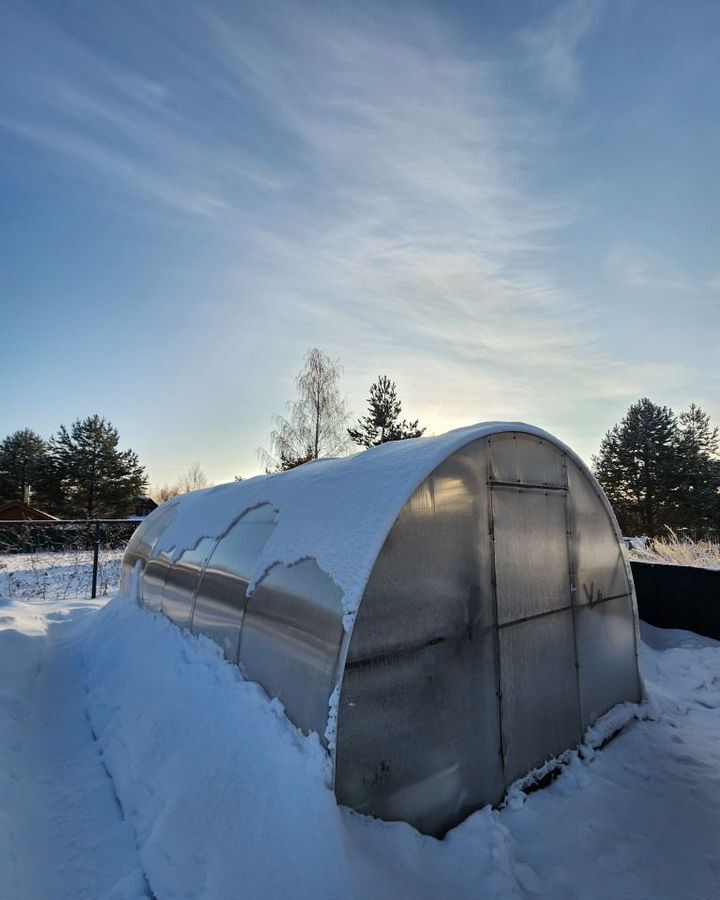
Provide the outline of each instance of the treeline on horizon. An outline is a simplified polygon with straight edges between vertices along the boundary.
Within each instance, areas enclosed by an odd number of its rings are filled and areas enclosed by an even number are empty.
[[[611,502],[623,534],[656,537],[668,529],[716,539],[720,529],[720,434],[705,412],[693,404],[679,415],[644,398],[631,406],[624,418],[604,435],[591,467]],[[137,498],[147,490],[148,478],[135,450],[120,450],[118,429],[100,415],[75,420],[69,429],[63,426],[47,441],[30,429],[18,430],[0,442],[0,505],[23,500],[31,488],[31,504],[58,515],[70,517],[122,517],[133,511]],[[370,387],[366,414],[352,424],[340,389],[341,365],[316,348],[309,349],[295,381],[296,399],[288,404],[287,416],[275,416],[275,426],[270,435],[269,449],[260,451],[267,473],[281,472],[317,459],[342,455],[357,446],[368,448],[390,441],[421,437],[427,428],[403,418],[395,382],[383,374]],[[210,485],[197,462],[175,484],[158,487],[156,499],[162,502],[182,493]]]
[[[712,426],[709,416],[694,403],[677,417],[670,408],[656,405],[645,397],[630,407],[624,419],[604,435],[598,453],[592,460],[594,473],[608,496],[623,534],[657,537],[668,528],[701,536],[716,537],[720,528],[720,469],[718,428]],[[416,421],[401,420],[402,407],[393,381],[381,375],[370,389],[367,414],[351,426],[339,385],[341,367],[314,347],[306,355],[305,366],[296,378],[297,399],[289,405],[289,415],[276,417],[276,428],[271,435],[271,451],[264,453],[267,472],[285,470],[321,457],[342,455],[353,443],[366,448],[389,441],[421,436],[427,430]]]

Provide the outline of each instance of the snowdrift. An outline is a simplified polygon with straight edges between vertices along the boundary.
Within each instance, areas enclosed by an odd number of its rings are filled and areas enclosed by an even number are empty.
[[[143,871],[156,898],[330,898],[545,897],[552,900],[613,897],[643,899],[711,896],[718,884],[720,814],[715,799],[720,789],[720,725],[720,645],[690,635],[649,632],[658,649],[644,648],[644,669],[653,700],[645,708],[624,709],[623,716],[636,716],[619,736],[597,754],[587,745],[566,756],[563,772],[549,787],[528,796],[514,788],[504,809],[479,811],[440,841],[422,835],[406,824],[377,821],[337,805],[328,784],[328,759],[316,735],[305,736],[286,719],[280,705],[223,660],[216,644],[175,628],[165,617],[142,609],[121,595],[92,618],[84,641],[90,720],[121,807],[136,835]],[[617,718],[607,724],[607,733],[619,725]],[[592,741],[603,739],[602,722]]]

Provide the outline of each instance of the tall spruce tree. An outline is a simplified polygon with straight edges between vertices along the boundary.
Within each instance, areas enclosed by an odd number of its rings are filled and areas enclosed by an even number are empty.
[[[682,457],[679,444],[680,437],[676,418],[669,408],[655,405],[646,397],[631,406],[623,420],[602,438],[598,455],[592,458],[594,470],[613,507],[622,530],[627,534],[645,534],[651,536],[659,534],[664,526],[679,527]]]
[[[39,504],[45,501],[49,489],[50,463],[47,442],[35,432],[28,428],[16,431],[0,442],[0,502],[23,501],[28,491],[32,490],[31,503],[34,497]]]
[[[679,415],[679,450],[681,458],[681,472],[679,496],[679,518],[683,526],[701,534],[713,531],[720,526],[720,463],[717,458],[720,445],[720,430],[711,424],[709,415],[692,403],[688,410]]]
[[[400,420],[402,409],[401,402],[398,398],[395,382],[390,380],[387,376],[381,375],[371,386],[368,401],[368,415],[358,419],[358,428],[348,428],[348,433],[353,442],[365,447],[376,446],[386,442],[419,437],[427,430],[419,427],[417,419],[411,422]]]
[[[63,510],[66,514],[91,517],[121,516],[129,513],[137,496],[143,493],[147,484],[145,471],[133,450],[118,450],[119,437],[117,429],[102,417],[95,415],[74,422],[69,430],[62,424],[57,434],[51,439],[50,446],[57,479],[63,498]]]

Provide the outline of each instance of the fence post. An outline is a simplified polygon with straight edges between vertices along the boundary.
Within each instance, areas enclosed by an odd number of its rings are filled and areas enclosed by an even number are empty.
[[[97,595],[97,586],[98,564],[99,556],[100,534],[100,523],[96,520],[94,531],[93,554],[93,564],[92,587],[91,598],[95,599]]]

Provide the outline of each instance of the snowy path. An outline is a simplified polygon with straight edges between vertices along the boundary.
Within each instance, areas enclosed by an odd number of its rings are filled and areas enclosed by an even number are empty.
[[[552,785],[528,796],[515,795],[503,811],[481,810],[439,842],[422,836],[405,824],[377,822],[338,807],[325,785],[326,762],[316,738],[301,736],[256,686],[243,681],[208,641],[184,634],[165,619],[118,597],[101,610],[102,602],[28,599],[0,602],[0,900],[137,900],[154,896],[159,900],[305,900],[411,900],[507,900],[709,900],[720,896],[720,644],[685,633],[645,629],[641,663],[649,697],[646,720],[634,721],[602,751],[574,759]]]
[[[0,866],[0,897],[21,900],[39,898],[67,898],[95,900],[102,897],[128,898],[149,896],[140,870],[132,827],[124,820],[111,780],[102,762],[87,714],[85,669],[83,664],[82,643],[87,617],[94,612],[94,606],[84,603],[57,608],[51,603],[12,605],[13,614],[4,609],[3,625],[23,628],[23,633],[7,630],[0,634],[0,646],[3,688],[1,699],[3,714],[0,733],[5,748],[3,790],[4,808],[13,812],[5,824],[9,833],[3,844],[4,865]]]

